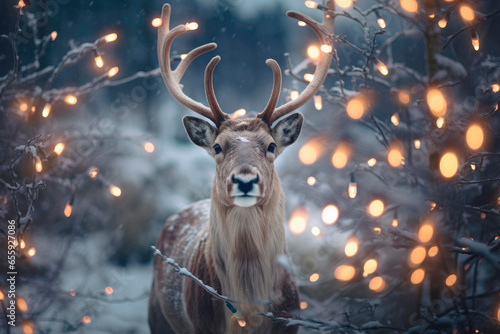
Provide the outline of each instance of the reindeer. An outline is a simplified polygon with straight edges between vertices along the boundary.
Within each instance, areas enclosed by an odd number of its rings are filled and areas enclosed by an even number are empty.
[[[273,86],[271,96],[265,109],[254,118],[231,118],[220,109],[213,88],[213,71],[221,57],[215,56],[205,69],[205,89],[209,108],[184,94],[180,82],[190,63],[197,57],[216,48],[215,42],[191,50],[175,69],[171,70],[170,48],[174,39],[190,29],[184,24],[169,30],[170,5],[164,4],[161,17],[162,21],[158,34],[158,56],[162,75],[169,92],[179,103],[212,121],[214,126],[204,120],[190,116],[183,117],[184,127],[191,141],[206,150],[216,163],[216,173],[210,199],[195,203],[167,219],[158,239],[157,247],[163,254],[167,254],[208,285],[237,302],[234,306],[240,316],[237,320],[223,301],[214,299],[192,280],[180,279],[160,257],[154,258],[154,275],[149,304],[149,324],[152,333],[296,333],[297,328],[275,323],[261,315],[270,312],[284,316],[296,314],[299,310],[298,291],[292,275],[277,263],[278,257],[287,254],[284,225],[285,211],[285,196],[273,163],[286,147],[294,143],[299,135],[304,118],[299,112],[288,116],[271,127],[279,119],[302,106],[317,93],[327,75],[332,57],[331,52],[320,55],[313,79],[297,98],[277,108],[281,87],[281,70],[276,61],[270,59],[265,62],[273,70]],[[333,33],[334,19],[331,13],[334,9],[332,0],[325,6],[323,22],[318,22],[301,13],[291,11],[286,15],[304,22],[316,33],[322,45],[330,45]]]

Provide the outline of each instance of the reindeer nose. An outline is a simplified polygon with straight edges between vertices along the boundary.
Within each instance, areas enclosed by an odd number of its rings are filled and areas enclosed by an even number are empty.
[[[238,189],[246,195],[246,194],[252,190],[254,184],[257,184],[259,181],[259,177],[258,175],[250,174],[240,174],[234,175],[233,173],[232,179],[231,179],[233,183],[238,185]]]

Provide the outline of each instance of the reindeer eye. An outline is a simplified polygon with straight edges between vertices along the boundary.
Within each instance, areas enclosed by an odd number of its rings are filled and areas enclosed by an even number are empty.
[[[213,147],[216,155],[217,154],[218,154],[222,152],[222,149],[219,144],[215,144]]]
[[[268,152],[274,153],[276,148],[276,145],[273,143],[271,143],[268,148]]]

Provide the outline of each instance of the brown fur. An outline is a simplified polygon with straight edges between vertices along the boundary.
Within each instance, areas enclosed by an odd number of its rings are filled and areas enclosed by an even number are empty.
[[[240,120],[228,120],[222,123],[215,138],[206,148],[216,161],[217,165],[211,201],[198,202],[168,219],[163,228],[156,247],[164,254],[174,259],[181,267],[185,267],[204,282],[237,302],[234,306],[241,312],[247,324],[241,328],[222,301],[213,299],[210,295],[191,280],[176,276],[170,267],[157,257],[154,261],[154,277],[150,300],[149,320],[152,333],[287,333],[295,333],[298,329],[273,323],[262,315],[270,311],[269,303],[274,311],[281,313],[298,313],[299,305],[298,292],[291,275],[277,264],[277,256],[287,253],[284,228],[285,198],[273,162],[284,147],[277,147],[277,151],[272,154],[266,151],[269,144],[275,142],[279,146],[279,139],[273,137],[270,127],[259,119],[244,119]],[[261,181],[257,184],[259,195],[255,205],[248,207],[235,206],[231,194],[231,174],[251,172],[259,176]],[[223,153],[215,154],[212,147],[216,143],[222,147]],[[202,126],[195,124],[196,133],[205,133]]]

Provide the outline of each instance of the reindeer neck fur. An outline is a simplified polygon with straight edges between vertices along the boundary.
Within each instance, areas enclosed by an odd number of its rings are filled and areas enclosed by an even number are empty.
[[[242,313],[250,327],[257,327],[262,321],[262,317],[256,314],[267,312],[267,307],[263,304],[272,299],[277,299],[281,297],[274,294],[279,293],[279,273],[276,263],[277,256],[286,252],[285,233],[283,224],[285,212],[285,197],[280,185],[278,176],[275,171],[274,183],[268,200],[265,204],[246,208],[235,206],[228,207],[221,204],[217,199],[213,190],[212,194],[210,224],[211,254],[217,275],[221,283],[223,293],[235,300],[244,304],[237,304],[238,310]]]

